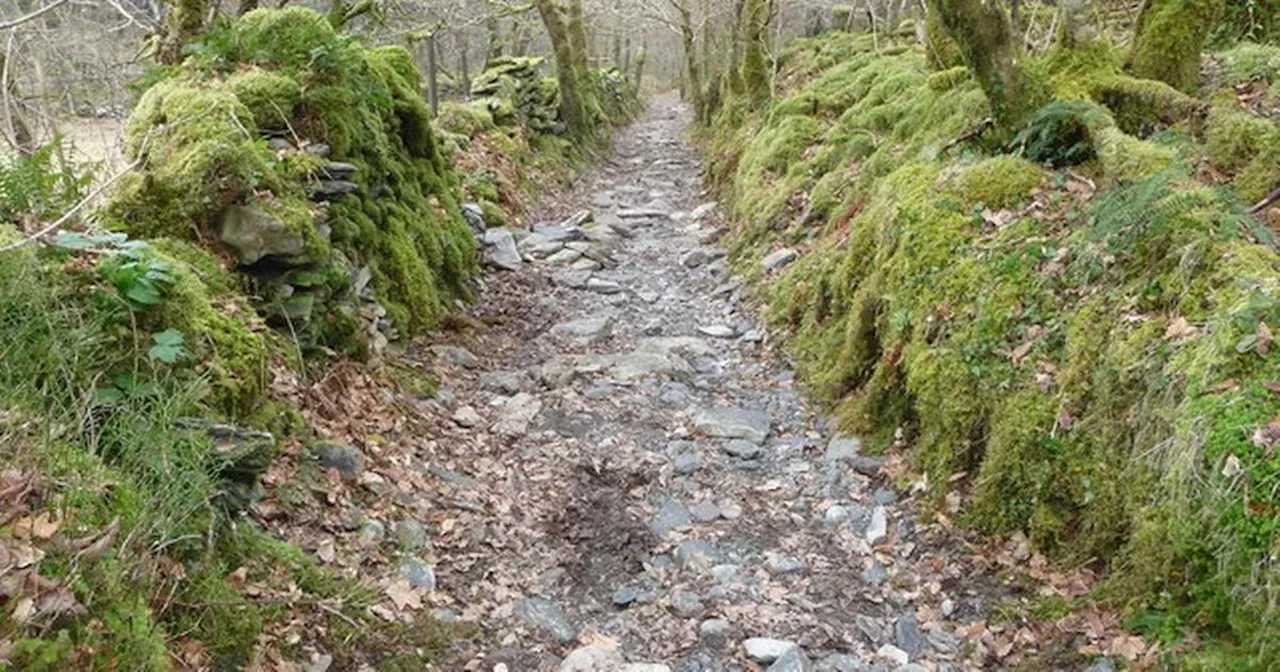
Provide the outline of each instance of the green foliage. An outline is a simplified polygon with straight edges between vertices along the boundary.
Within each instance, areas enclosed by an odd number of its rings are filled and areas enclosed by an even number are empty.
[[[1248,40],[1256,42],[1274,41],[1280,34],[1280,4],[1275,0],[1226,0],[1225,12],[1222,20],[1216,28],[1213,35],[1214,40],[1219,43],[1229,43],[1241,40]]]
[[[61,141],[54,141],[43,146],[29,156],[6,157],[0,158],[0,224],[18,224],[23,216],[42,220],[55,219],[80,199],[85,189],[92,182],[92,174],[87,171],[77,171],[62,165]]]
[[[1234,174],[1232,185],[1241,198],[1251,203],[1260,200],[1280,184],[1280,127],[1274,122],[1237,109],[1232,104],[1215,110],[1209,118],[1205,149],[1209,159],[1219,168]]]
[[[355,309],[346,291],[354,268],[369,266],[378,298],[403,331],[413,334],[429,328],[469,291],[465,281],[474,266],[474,244],[457,204],[457,183],[435,138],[419,75],[408,53],[397,47],[367,48],[337,33],[323,16],[302,7],[256,11],[202,37],[184,65],[146,91],[127,124],[129,150],[148,157],[148,170],[127,180],[108,208],[110,218],[135,236],[205,240],[227,204],[248,204],[268,212],[306,243],[305,256],[320,267],[313,276],[326,278],[324,286],[307,286],[305,296],[287,306],[272,300],[259,307],[275,320],[290,322],[305,344],[318,343],[349,352],[361,351],[364,330],[338,328]],[[268,149],[261,130],[288,128],[308,141],[330,145],[334,159],[356,164],[359,191],[330,205],[329,241],[318,232],[322,223],[308,201],[303,179],[320,164],[305,151],[282,157]],[[271,297],[284,290],[267,289],[262,295]]]
[[[846,430],[863,433],[874,447],[887,447],[901,431],[913,445],[913,460],[940,485],[960,470],[975,476],[969,524],[995,534],[1023,531],[1040,547],[1066,562],[1112,557],[1111,598],[1161,617],[1151,632],[1179,638],[1190,628],[1225,642],[1195,654],[1205,669],[1266,669],[1280,660],[1280,613],[1275,608],[1280,512],[1267,499],[1280,479],[1280,463],[1256,432],[1276,418],[1274,381],[1280,379],[1280,355],[1259,330],[1280,320],[1280,258],[1259,226],[1239,214],[1232,194],[1199,184],[1183,157],[1190,141],[1165,146],[1126,134],[1114,111],[1095,102],[1120,77],[1111,54],[1054,54],[1027,67],[1061,98],[1037,112],[1012,146],[1020,156],[983,156],[994,146],[969,145],[980,157],[936,151],[986,116],[985,102],[973,82],[934,88],[921,54],[853,54],[833,64],[812,57],[825,49],[809,41],[782,77],[797,86],[759,115],[726,108],[713,131],[711,172],[739,223],[730,242],[734,264],[748,270],[777,243],[812,234],[810,250],[780,277],[756,283],[774,323],[790,330],[798,372],[818,398],[832,405]],[[1217,111],[1208,124],[1210,156],[1224,167],[1252,167],[1275,127]],[[1082,174],[1092,177],[1091,200],[1080,199]],[[1051,174],[1029,161],[1075,169]],[[1044,606],[1047,615],[1061,613],[1061,604]],[[1005,208],[1008,218],[983,212]]]
[[[1150,0],[1143,9],[1128,62],[1130,71],[1137,77],[1158,80],[1184,92],[1193,92],[1198,82],[1201,52],[1209,34],[1220,18],[1224,7],[1224,0]]]
[[[173,329],[167,329],[152,335],[153,345],[148,351],[148,358],[154,361],[172,365],[188,355],[183,347],[184,337],[180,331]]]
[[[1032,115],[1026,128],[1020,131],[1011,143],[1011,147],[1018,153],[1032,160],[1058,168],[1082,164],[1096,159],[1097,153],[1089,129],[1090,125],[1086,118],[1099,112],[1097,106],[1077,101],[1054,101]]]
[[[1247,83],[1256,79],[1261,79],[1271,83],[1280,83],[1280,47],[1249,42],[1241,42],[1227,50],[1213,55],[1221,67],[1222,83],[1228,86],[1235,86]]]
[[[1042,170],[1039,165],[1018,157],[1008,156],[997,156],[985,160],[964,170],[957,179],[957,190],[962,197],[994,209],[1011,208],[1026,200],[1030,192],[1039,185],[1042,179]]]

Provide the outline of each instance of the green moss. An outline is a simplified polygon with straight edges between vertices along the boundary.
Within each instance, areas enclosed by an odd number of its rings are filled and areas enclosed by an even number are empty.
[[[1011,156],[999,156],[990,158],[964,170],[957,179],[958,196],[972,203],[985,205],[994,209],[1013,207],[1027,198],[1031,190],[1038,186],[1042,178],[1041,167],[1025,159]]]
[[[956,86],[970,78],[970,71],[965,66],[955,66],[935,73],[929,77],[928,85],[931,90],[938,92],[944,92],[956,87]]]
[[[495,114],[490,112],[487,105],[484,101],[474,101],[470,103],[459,103],[455,101],[446,101],[441,104],[439,114],[436,120],[437,125],[444,130],[471,138],[481,133],[495,129]]]
[[[937,12],[929,11],[926,16],[925,25],[927,38],[925,47],[928,60],[931,66],[938,71],[945,71],[964,66],[963,58],[958,44],[946,31]]]
[[[811,251],[766,284],[754,279],[772,323],[789,331],[798,372],[816,398],[833,408],[843,426],[886,448],[901,430],[910,441],[912,460],[937,484],[964,470],[976,486],[966,522],[994,534],[1020,531],[1065,564],[1114,557],[1108,595],[1120,603],[1165,614],[1163,630],[1193,629],[1231,645],[1205,659],[1239,661],[1239,669],[1263,669],[1280,655],[1274,593],[1280,512],[1262,500],[1280,483],[1280,461],[1253,443],[1253,431],[1275,417],[1275,397],[1266,384],[1280,376],[1280,354],[1254,347],[1260,323],[1280,323],[1280,255],[1258,244],[1230,195],[1198,183],[1181,158],[1191,139],[1163,145],[1138,139],[1116,123],[1130,107],[1094,103],[1118,77],[1114,53],[1105,50],[1068,61],[1056,54],[1028,70],[1058,92],[1075,131],[1097,157],[1055,177],[1023,158],[985,155],[992,149],[978,142],[940,158],[937,150],[987,116],[985,102],[973,82],[935,89],[919,51],[891,57],[849,53],[844,62],[825,63],[817,55],[844,44],[834,37],[806,42],[783,77],[795,87],[759,115],[728,107],[719,115],[710,144],[712,174],[738,223],[729,242],[734,263],[745,269],[776,244],[809,235]],[[1266,140],[1271,130],[1234,111],[1214,113],[1208,123],[1210,156],[1260,185],[1280,177],[1252,177],[1254,167],[1280,165]],[[998,227],[983,219],[980,208],[1015,209],[1035,192],[1035,205]],[[1084,203],[1069,182],[1092,177],[1097,192]],[[1143,91],[1186,99],[1166,86],[1138,83]],[[1242,474],[1222,474],[1232,456]],[[1072,80],[1072,73],[1106,75]]]
[[[305,240],[305,258],[332,280],[320,291],[301,295],[293,302],[309,301],[306,311],[290,305],[292,327],[304,344],[318,343],[349,352],[364,351],[364,345],[326,338],[363,338],[364,330],[343,328],[347,305],[355,300],[343,295],[351,268],[366,265],[373,271],[376,295],[409,335],[428,329],[468,291],[465,280],[474,266],[474,242],[457,206],[457,181],[437,143],[419,75],[408,52],[398,47],[366,48],[336,33],[323,17],[307,9],[257,10],[204,37],[199,56],[145,93],[126,127],[130,151],[147,156],[148,170],[125,181],[108,209],[111,219],[136,236],[203,240],[227,204],[255,204]],[[314,144],[329,144],[333,159],[355,163],[359,191],[330,205],[330,239],[321,234],[316,212],[306,198],[304,181],[322,162],[303,151],[277,158],[258,131],[262,128],[285,128]],[[264,311],[282,310],[270,296]]]
[[[1129,57],[1129,69],[1139,78],[1159,80],[1181,91],[1193,92],[1198,82],[1201,52],[1207,36],[1221,15],[1224,4],[1223,0],[1152,0],[1142,10],[1132,52]]]
[[[1240,110],[1230,109],[1215,110],[1208,122],[1208,130],[1205,147],[1209,158],[1219,168],[1230,171],[1236,171],[1249,164],[1263,148],[1280,140],[1280,128],[1269,121]]]
[[[1228,86],[1237,86],[1257,79],[1261,79],[1273,84],[1280,82],[1280,46],[1260,44],[1249,42],[1241,42],[1230,49],[1213,55],[1221,67],[1222,83]]]
[[[235,74],[227,80],[227,85],[238,100],[249,109],[259,129],[286,130],[294,116],[294,112],[301,99],[301,89],[298,81],[291,77],[278,73],[260,69],[254,69]]]
[[[490,228],[507,226],[508,220],[506,212],[497,204],[487,200],[482,200],[480,203],[483,213],[485,225]]]

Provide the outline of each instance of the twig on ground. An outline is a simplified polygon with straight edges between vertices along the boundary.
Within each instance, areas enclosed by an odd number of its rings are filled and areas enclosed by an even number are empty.
[[[985,134],[995,123],[993,118],[987,118],[980,122],[977,126],[951,141],[939,151],[939,156],[944,155],[959,144],[978,138]]]
[[[1280,201],[1280,187],[1278,187],[1256,204],[1249,210],[1249,214],[1256,214],[1260,213],[1269,206],[1278,201]]]

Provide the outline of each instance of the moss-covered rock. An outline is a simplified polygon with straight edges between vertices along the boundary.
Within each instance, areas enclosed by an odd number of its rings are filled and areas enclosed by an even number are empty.
[[[1043,127],[1068,139],[1040,138],[1051,151],[1083,143],[1070,171],[1050,171],[1026,158],[991,154],[1006,147],[978,142],[940,156],[940,149],[988,115],[982,92],[969,80],[935,87],[923,54],[847,53],[842,61],[826,62],[813,55],[845,47],[847,36],[832,36],[808,42],[779,76],[794,86],[762,114],[726,109],[713,131],[710,170],[738,223],[729,239],[732,261],[747,273],[774,243],[809,237],[811,251],[767,283],[756,283],[773,322],[789,331],[799,374],[850,431],[863,433],[876,448],[908,438],[916,464],[941,485],[959,471],[974,475],[969,523],[994,534],[1025,531],[1038,546],[1067,561],[1113,557],[1112,595],[1234,641],[1227,668],[1260,669],[1277,661],[1280,614],[1273,604],[1280,511],[1262,501],[1280,479],[1280,462],[1251,438],[1277,414],[1273,391],[1280,361],[1262,326],[1280,319],[1280,254],[1252,240],[1268,237],[1240,218],[1230,194],[1198,184],[1185,158],[1197,155],[1192,134],[1163,145],[1126,132],[1139,117],[1189,131],[1192,114],[1161,120],[1158,113],[1129,111],[1167,100],[1204,110],[1204,105],[1166,86],[1120,74],[1114,52],[1046,56],[1026,69],[1055,93]],[[1235,186],[1264,184],[1263,166],[1274,168],[1273,123],[1230,109],[1208,118],[1208,154],[1222,170],[1236,171]],[[1134,95],[1119,103],[1105,93],[1120,80]],[[1050,163],[1057,152],[1031,152],[1029,142],[1012,148]]]
[[[147,170],[128,179],[107,209],[112,220],[135,236],[225,240],[260,286],[266,315],[302,335],[303,345],[321,343],[345,351],[364,351],[364,343],[330,342],[331,338],[359,337],[368,330],[335,329],[363,300],[349,291],[357,268],[370,269],[376,297],[404,334],[426,330],[468,292],[466,280],[474,265],[474,241],[459,212],[456,179],[437,143],[430,110],[421,95],[421,80],[409,54],[398,47],[367,48],[336,33],[323,16],[304,8],[254,11],[202,38],[203,45],[172,76],[155,84],[142,96],[126,127],[130,152],[147,158]],[[334,182],[309,145],[329,147],[329,160],[351,165],[352,177]],[[310,268],[310,277],[325,278],[324,285],[291,285],[291,275],[277,272],[280,266]],[[302,145],[281,151],[268,148],[268,131],[288,128],[290,139],[302,138]],[[326,206],[311,203],[319,197],[333,201]],[[264,235],[283,243],[262,245]]]

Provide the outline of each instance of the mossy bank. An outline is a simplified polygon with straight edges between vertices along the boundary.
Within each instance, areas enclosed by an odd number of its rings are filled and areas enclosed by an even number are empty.
[[[421,669],[467,628],[442,625],[422,612],[384,619],[386,596],[371,583],[343,578],[314,556],[269,534],[251,508],[264,500],[261,478],[285,452],[298,475],[296,483],[273,483],[276,504],[311,514],[326,507],[324,447],[354,457],[356,448],[334,447],[307,424],[307,385],[337,369],[356,371],[394,398],[396,377],[378,368],[392,344],[426,334],[469,298],[477,266],[476,231],[505,221],[519,198],[593,157],[559,138],[553,109],[536,129],[527,115],[495,121],[492,110],[515,107],[501,92],[473,107],[477,126],[461,134],[439,129],[457,115],[436,119],[423,97],[420,76],[407,50],[395,46],[367,47],[309,9],[258,10],[217,26],[188,46],[183,62],[148,74],[127,126],[127,150],[139,168],[122,179],[95,215],[48,240],[0,253],[0,566],[0,669],[244,669],[328,658],[335,668]],[[52,144],[32,158],[0,163],[0,247],[20,241],[33,222],[53,220],[84,195],[90,180],[57,162]],[[622,97],[600,123],[622,121],[640,105],[630,84],[593,71]],[[510,189],[484,179],[516,164]],[[468,221],[467,199],[483,203],[480,222]],[[555,101],[554,81],[543,93]]]
[[[975,528],[1001,536],[1021,530],[1061,563],[1104,566],[1110,577],[1097,596],[1123,608],[1148,635],[1173,643],[1191,631],[1208,640],[1181,658],[1182,669],[1267,669],[1280,661],[1280,613],[1276,609],[1280,515],[1273,492],[1280,481],[1280,362],[1269,327],[1280,321],[1280,262],[1268,226],[1243,211],[1262,185],[1280,183],[1265,155],[1276,132],[1275,120],[1248,114],[1224,85],[1211,83],[1199,100],[1122,74],[1120,58],[1102,45],[1083,53],[1054,51],[1026,66],[1046,94],[1043,107],[1015,139],[963,141],[990,113],[983,92],[963,67],[933,71],[922,49],[848,33],[799,40],[782,57],[780,98],[761,109],[731,101],[709,131],[710,177],[726,198],[733,220],[732,259],[754,284],[773,324],[788,333],[790,349],[813,395],[832,406],[844,430],[867,436],[878,450],[905,445],[939,497],[952,486],[970,494],[966,520]],[[1248,68],[1264,70],[1249,81],[1272,82],[1274,49],[1248,46],[1217,56],[1226,83]],[[780,270],[766,269],[760,259],[784,246],[800,250],[800,260]],[[1134,108],[1144,100],[1185,101],[1187,113],[1160,118],[1165,106]],[[1195,170],[1203,156],[1221,171],[1216,181]]]

